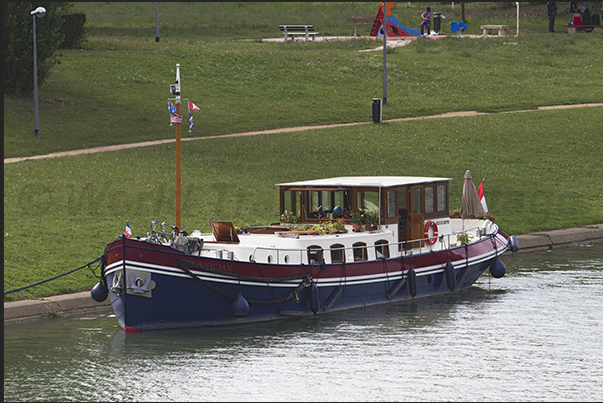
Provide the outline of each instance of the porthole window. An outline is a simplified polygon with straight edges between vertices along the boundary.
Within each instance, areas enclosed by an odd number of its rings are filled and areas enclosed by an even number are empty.
[[[308,260],[309,264],[319,264],[322,262],[323,258],[323,251],[321,247],[317,245],[312,245],[307,248],[308,252]]]
[[[331,262],[334,263],[341,263],[345,262],[345,250],[343,245],[339,244],[333,244],[335,245],[331,245],[330,249],[331,255]]]
[[[358,242],[358,243],[353,244],[353,249],[354,261],[363,261],[367,260],[367,258],[366,243],[362,242]]]
[[[387,241],[385,240],[379,240],[375,242],[375,248],[376,258],[379,259],[386,259],[390,257],[389,250],[389,246]]]

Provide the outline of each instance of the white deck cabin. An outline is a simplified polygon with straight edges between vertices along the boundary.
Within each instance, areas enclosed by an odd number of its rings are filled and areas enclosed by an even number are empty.
[[[489,220],[451,218],[449,214],[449,178],[394,176],[353,176],[320,179],[279,184],[281,222],[267,226],[246,228],[242,233],[237,233],[230,221],[210,221],[213,233],[204,235],[195,230],[190,236],[203,239],[203,246],[198,255],[214,258],[275,264],[318,264],[324,259],[325,263],[355,262],[388,258],[449,248],[460,244],[457,235],[466,233],[470,242],[490,232],[494,227]],[[337,221],[345,223],[345,232],[320,234],[306,228],[314,225]],[[373,219],[373,223],[364,223],[360,229],[355,229],[351,219],[354,212],[360,212]]]

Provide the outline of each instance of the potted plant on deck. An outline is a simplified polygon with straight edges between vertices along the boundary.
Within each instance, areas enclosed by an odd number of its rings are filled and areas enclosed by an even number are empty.
[[[365,228],[368,230],[376,230],[379,222],[379,217],[377,212],[375,211],[369,211],[364,214],[364,220]]]
[[[338,218],[336,221],[328,223],[327,226],[328,230],[332,233],[346,233],[345,220],[344,218]]]
[[[364,225],[364,214],[361,210],[355,209],[352,213],[350,218],[353,226],[353,230],[356,231],[361,231],[362,225],[363,223]]]

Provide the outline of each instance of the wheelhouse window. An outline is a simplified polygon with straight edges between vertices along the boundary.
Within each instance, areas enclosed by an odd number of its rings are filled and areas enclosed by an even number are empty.
[[[448,204],[447,185],[438,185],[437,188],[437,211],[440,212],[447,212],[448,210]]]
[[[322,218],[322,197],[323,191],[308,191],[308,202],[309,218]]]
[[[358,242],[353,244],[353,249],[354,261],[363,261],[367,260],[367,256],[366,243],[362,242]]]
[[[307,218],[312,219],[330,219],[332,220],[343,217],[349,217],[350,207],[350,203],[347,190],[309,190],[307,193]]]
[[[397,216],[397,204],[396,191],[394,190],[389,190],[387,193],[387,216],[388,218],[392,218]]]
[[[308,260],[309,264],[318,264],[322,262],[323,258],[323,251],[321,247],[317,245],[312,245],[307,248],[308,254]]]
[[[389,250],[389,246],[387,241],[385,240],[379,240],[375,242],[375,250],[377,259],[386,259],[390,257]]]
[[[345,250],[343,245],[339,244],[333,244],[335,245],[331,245],[330,249],[331,255],[331,262],[334,263],[344,263],[345,261]]]
[[[420,214],[423,212],[422,207],[422,189],[417,187],[413,189],[412,193],[413,209],[413,214]]]
[[[378,191],[362,191],[357,193],[357,208],[365,212],[370,212],[379,213],[379,195]]]
[[[442,216],[441,212],[442,213],[447,214],[448,210],[448,203],[447,184],[441,184],[435,185],[425,186],[425,215],[433,217]]]
[[[408,215],[408,211],[407,194],[408,190],[406,186],[398,187],[398,215],[399,223],[398,228],[399,234],[406,234],[406,227]]]
[[[283,197],[284,207],[283,205],[284,211],[282,212],[288,216],[292,214],[298,217],[300,216],[300,198],[301,192],[297,191],[284,191]]]
[[[432,213],[435,211],[434,187],[432,186],[426,186],[425,189],[425,214]]]

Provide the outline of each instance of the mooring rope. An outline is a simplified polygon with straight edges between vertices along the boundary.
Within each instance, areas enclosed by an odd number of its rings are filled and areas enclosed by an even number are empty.
[[[30,288],[39,285],[56,279],[79,270],[83,268],[88,267],[95,276],[95,277],[100,278],[96,274],[94,270],[97,270],[89,267],[91,266],[90,265],[95,263],[101,260],[101,258],[100,257],[80,267],[65,273],[59,275],[54,277],[37,283],[27,286],[16,289],[10,291],[4,292],[4,296],[5,295]]]
[[[287,301],[292,298],[296,298],[296,295],[304,288],[310,286],[311,278],[309,274],[306,274],[301,277],[289,278],[292,279],[302,279],[299,285],[293,290],[284,296],[270,300],[246,300],[250,304],[260,305],[277,304]],[[186,269],[185,264],[189,264],[192,266],[199,266],[184,260],[178,260],[178,267],[184,271],[197,282],[220,295],[234,300],[236,296],[227,293],[213,286],[207,282],[201,279],[187,268]],[[237,278],[253,279],[255,277],[244,276],[244,275],[219,272],[222,274],[231,276]],[[256,278],[256,281],[267,281],[267,279]],[[208,269],[204,267],[200,266],[204,270]],[[185,262],[182,265],[181,262]]]

